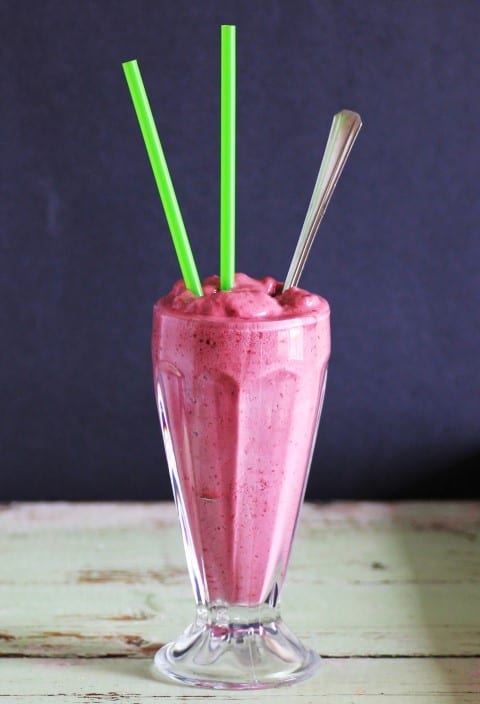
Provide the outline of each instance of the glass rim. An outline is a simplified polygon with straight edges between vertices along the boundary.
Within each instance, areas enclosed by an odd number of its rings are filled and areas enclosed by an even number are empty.
[[[327,300],[321,297],[325,304],[321,309],[311,310],[306,310],[288,315],[283,315],[276,318],[270,318],[257,317],[243,318],[231,316],[212,316],[199,314],[197,313],[193,314],[173,309],[163,303],[163,297],[154,304],[153,309],[154,316],[160,315],[174,319],[189,322],[201,323],[205,325],[217,326],[240,327],[262,327],[269,329],[303,326],[307,322],[315,322],[328,319],[330,318],[330,307]]]

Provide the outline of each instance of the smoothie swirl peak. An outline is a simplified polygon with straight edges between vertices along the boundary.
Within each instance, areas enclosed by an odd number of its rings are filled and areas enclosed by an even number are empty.
[[[205,278],[202,284],[203,296],[199,297],[186,288],[183,280],[177,281],[170,292],[159,301],[166,308],[181,314],[219,318],[256,319],[277,319],[312,313],[329,313],[329,306],[324,298],[300,288],[293,287],[282,293],[283,284],[272,277],[253,278],[243,273],[236,273],[233,287],[229,291],[220,290],[220,277],[216,275]]]

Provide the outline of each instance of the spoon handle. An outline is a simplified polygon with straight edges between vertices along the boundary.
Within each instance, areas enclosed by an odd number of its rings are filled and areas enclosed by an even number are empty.
[[[362,125],[361,117],[356,113],[348,110],[343,110],[334,116],[327,143],[308,210],[284,285],[283,291],[297,285],[314,239],[349,154]]]

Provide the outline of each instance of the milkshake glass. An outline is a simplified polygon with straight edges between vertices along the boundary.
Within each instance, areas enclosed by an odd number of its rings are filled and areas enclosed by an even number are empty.
[[[193,312],[171,302],[183,296],[161,298],[154,308],[152,346],[155,392],[168,463],[196,605],[195,621],[177,640],[161,649],[155,657],[155,666],[166,675],[184,683],[213,688],[254,689],[290,683],[310,676],[319,665],[318,655],[304,646],[280,619],[279,602],[299,511],[304,495],[323,399],[330,348],[329,306],[324,299],[294,288],[282,296],[280,283],[261,280],[270,293],[260,292],[257,281],[243,275],[233,292],[216,292],[197,302]],[[231,306],[232,297],[241,304]]]

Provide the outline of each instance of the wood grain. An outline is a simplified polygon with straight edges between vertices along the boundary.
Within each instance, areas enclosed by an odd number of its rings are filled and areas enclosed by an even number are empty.
[[[343,704],[363,702],[468,703],[480,703],[480,503],[439,503],[306,505],[303,510],[281,607],[285,619],[300,636],[326,657],[317,677],[291,688],[255,693],[255,699]],[[61,696],[61,702],[154,701],[158,699],[177,701],[217,698],[235,702],[252,694],[200,692],[153,680],[149,669],[153,652],[187,625],[193,614],[193,603],[175,512],[172,504],[57,504],[17,504],[0,507],[0,655],[0,695],[7,702],[42,702],[44,697]]]
[[[284,704],[290,703],[313,704],[320,702],[327,704],[433,704],[477,704],[480,700],[480,659],[346,659],[324,660],[316,676],[305,682],[289,687],[252,692],[212,691],[201,691],[156,679],[151,672],[151,661],[145,659],[107,658],[103,659],[5,659],[0,662],[0,699],[6,703],[36,704],[49,701],[56,696],[62,704],[81,704],[97,702],[128,702],[132,704],[144,704],[162,701],[171,702],[194,702],[218,700],[223,702],[256,701]]]
[[[281,608],[286,621],[324,655],[340,656],[375,655],[480,655],[480,504],[421,504],[350,504],[306,505],[303,510]],[[193,603],[174,508],[166,504],[15,505],[4,507],[0,515],[0,654],[36,656],[146,656],[185,627],[192,615]]]

